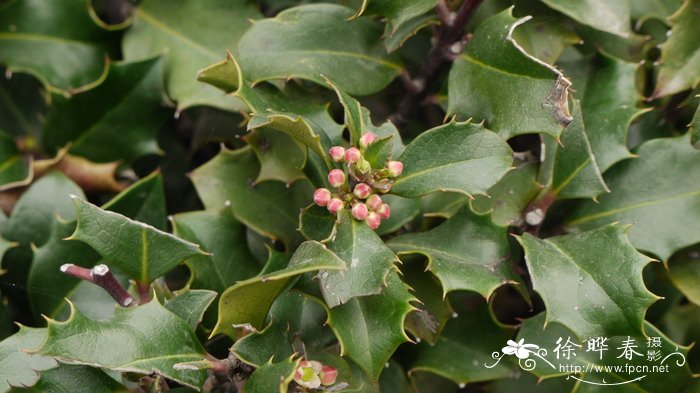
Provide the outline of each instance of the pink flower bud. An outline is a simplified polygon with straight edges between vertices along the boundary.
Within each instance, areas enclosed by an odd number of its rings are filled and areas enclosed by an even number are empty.
[[[319,206],[326,206],[329,202],[331,200],[332,196],[331,192],[328,189],[324,188],[319,188],[317,189],[316,189],[313,195],[314,204],[315,203]]]
[[[330,366],[324,365],[320,374],[321,384],[324,386],[328,386],[333,385],[336,381],[338,376],[338,372],[335,368]]]
[[[389,218],[391,214],[391,210],[389,205],[385,203],[382,203],[376,210],[377,214],[383,219],[387,219]]]
[[[372,190],[370,186],[364,183],[358,183],[354,188],[354,195],[361,199],[365,199],[366,198],[371,194]]]
[[[346,176],[344,172],[342,170],[338,169],[334,169],[330,171],[328,176],[328,180],[331,186],[335,187],[339,187],[344,184],[346,180]]]
[[[373,133],[372,132],[368,132],[361,136],[361,137],[359,141],[361,148],[365,148],[375,141],[377,136]]]
[[[363,220],[367,217],[369,212],[367,206],[363,203],[359,203],[354,206],[353,207],[351,211],[353,216],[354,217],[358,220]]]
[[[366,218],[365,217],[365,221],[370,228],[373,229],[377,229],[379,226],[381,222],[381,218],[380,217],[377,213],[373,212],[369,212]]]
[[[367,206],[372,210],[376,210],[383,202],[380,196],[376,194],[374,194],[369,196],[366,201]]]
[[[344,202],[341,199],[337,198],[332,198],[329,203],[328,202],[327,209],[333,214],[335,214],[344,208],[345,206]]]
[[[339,146],[334,146],[336,147],[332,147],[329,151],[329,153],[331,157],[334,162],[339,162],[343,160],[345,155],[345,150],[343,147]]]
[[[361,153],[358,148],[352,147],[345,151],[345,159],[348,164],[352,164],[357,162],[361,157]]]
[[[387,163],[387,168],[388,172],[391,177],[396,177],[400,176],[403,170],[403,163],[399,161],[391,161]]]

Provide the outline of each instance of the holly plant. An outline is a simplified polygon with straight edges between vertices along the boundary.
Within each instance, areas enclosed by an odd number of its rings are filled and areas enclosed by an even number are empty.
[[[429,393],[476,392],[613,392],[690,393],[700,391],[700,350],[693,347],[700,329],[700,0],[0,0],[0,392]]]

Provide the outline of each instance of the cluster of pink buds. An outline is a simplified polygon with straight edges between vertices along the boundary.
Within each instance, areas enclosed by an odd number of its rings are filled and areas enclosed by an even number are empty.
[[[404,165],[398,161],[389,161],[384,168],[374,169],[369,162],[362,156],[366,149],[376,140],[377,136],[373,133],[367,132],[360,138],[359,147],[351,147],[347,149],[337,146],[331,148],[329,154],[334,162],[346,164],[343,169],[332,169],[328,175],[328,181],[334,190],[319,187],[314,193],[314,201],[317,205],[326,207],[333,215],[346,208],[349,208],[354,218],[361,221],[365,221],[372,229],[378,228],[382,219],[389,219],[391,212],[389,205],[383,202],[379,194],[385,194],[390,190],[395,178],[401,175]]]
[[[301,386],[311,389],[316,389],[322,386],[329,386],[335,384],[338,374],[337,369],[327,365],[324,365],[317,361],[300,361],[299,365],[295,373],[294,381]]]

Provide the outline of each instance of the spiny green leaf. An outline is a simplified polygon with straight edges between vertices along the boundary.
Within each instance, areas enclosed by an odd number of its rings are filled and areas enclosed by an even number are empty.
[[[326,83],[334,90],[340,103],[344,110],[344,120],[350,136],[350,144],[354,146],[359,146],[359,140],[365,129],[363,113],[361,104],[355,99],[348,94],[340,90],[330,79],[326,79]]]
[[[700,306],[700,256],[698,251],[691,251],[685,252],[683,251],[676,254],[667,262],[668,276],[678,290],[682,292],[689,301]]]
[[[50,0],[16,0],[5,3],[0,10],[0,63],[6,65],[10,71],[26,72],[41,80],[49,90],[67,95],[87,88],[101,77],[106,67],[106,55],[112,45],[110,41],[114,34],[101,29],[91,18],[85,0],[65,0],[59,8]]]
[[[95,393],[123,393],[128,392],[127,388],[99,368],[79,365],[60,364],[57,368],[41,372],[39,379],[33,387],[27,388],[18,388],[12,389],[11,393],[28,392],[36,393],[53,392],[79,392],[81,391]]]
[[[477,309],[462,313],[455,319],[450,320],[434,345],[426,343],[419,343],[412,352],[409,369],[410,374],[420,371],[425,371],[436,374],[449,379],[457,383],[470,383],[507,377],[512,372],[506,364],[500,364],[492,368],[484,367],[484,364],[493,364],[492,352],[503,346],[512,334],[511,330],[495,322],[490,312],[487,305],[483,304]]]
[[[124,59],[131,61],[166,52],[165,76],[167,93],[178,105],[178,111],[197,105],[207,105],[228,110],[237,110],[244,109],[242,103],[235,99],[225,96],[210,86],[197,82],[196,77],[198,70],[218,60],[228,50],[235,51],[240,38],[250,25],[249,20],[261,18],[255,7],[242,0],[229,1],[223,0],[189,0],[179,2],[177,6],[166,0],[148,0],[140,3],[135,12],[133,22],[125,34],[123,42]]]
[[[336,257],[343,261],[347,269],[336,271],[323,272],[320,276],[321,291],[328,306],[332,308],[345,303],[352,298],[380,293],[387,284],[386,279],[392,269],[396,269],[393,263],[399,260],[396,256],[367,224],[352,217],[347,209],[339,212],[335,236],[328,245],[329,250],[333,252]]]
[[[200,245],[209,255],[196,255],[186,260],[186,264],[190,267],[193,276],[191,282],[193,288],[210,289],[221,293],[236,282],[252,277],[259,271],[260,267],[251,254],[247,247],[245,226],[236,220],[229,209],[186,212],[172,216],[173,230],[176,236]]]
[[[25,180],[30,176],[31,159],[21,154],[16,145],[15,139],[7,133],[0,131],[0,186],[5,186]]]
[[[637,117],[649,110],[636,107],[642,97],[636,86],[636,76],[640,64],[626,62],[615,58],[601,51],[597,56],[590,58],[583,58],[560,64],[568,75],[572,75],[573,87],[581,101],[581,110],[585,127],[595,159],[601,172],[604,172],[617,162],[634,156],[627,150],[627,135],[630,124]]]
[[[102,321],[90,320],[77,310],[73,309],[70,318],[64,322],[48,320],[48,337],[38,353],[75,363],[102,367],[114,370],[150,374],[154,371],[181,384],[197,388],[201,387],[206,377],[205,370],[184,370],[175,368],[175,364],[205,359],[205,352],[194,333],[185,321],[176,316],[161,305],[157,298],[142,306],[125,308],[117,308],[113,317]]]
[[[574,100],[572,116],[573,120],[565,129],[560,141],[561,146],[554,140],[545,136],[543,145],[544,159],[540,171],[539,182],[548,186],[546,193],[558,199],[577,198],[594,198],[601,194],[609,191],[604,181],[589,143],[578,100]]]
[[[691,142],[696,149],[700,149],[700,106],[698,106],[698,109],[696,109],[694,116],[689,126],[690,128]]]
[[[47,104],[43,88],[40,82],[31,76],[23,74],[16,74],[9,78],[0,78],[0,130],[14,136],[37,136],[41,131],[43,117]],[[5,74],[7,70],[0,68],[0,73]]]
[[[163,59],[159,56],[150,59],[128,63],[116,63],[112,64],[106,77],[95,88],[67,99],[55,93],[52,98],[52,108],[47,118],[42,135],[43,146],[50,150],[56,150],[70,143],[69,151],[73,154],[85,157],[95,162],[109,162],[117,160],[124,160],[129,163],[144,155],[155,154],[160,151],[155,138],[160,126],[168,117],[170,111],[164,107],[162,90],[163,70]]]
[[[586,230],[613,222],[634,223],[629,232],[630,240],[636,248],[652,252],[662,260],[667,260],[675,251],[700,241],[700,233],[687,228],[694,228],[697,222],[696,214],[700,196],[700,152],[691,146],[687,135],[682,137],[654,139],[643,144],[637,151],[639,158],[628,160],[617,165],[606,172],[605,180],[612,192],[599,198],[599,203],[584,202],[566,218],[566,227],[577,230]]]
[[[563,127],[571,121],[567,103],[569,82],[557,69],[526,53],[511,36],[514,30],[530,18],[517,19],[512,16],[512,7],[481,23],[474,33],[474,37],[468,43],[465,50],[452,67],[449,78],[448,112],[486,121],[488,127],[507,139],[515,135],[531,133],[544,133],[558,139]]]
[[[336,220],[335,216],[328,212],[327,208],[312,204],[301,211],[299,219],[300,224],[299,231],[309,240],[314,240],[324,242],[330,239],[334,231]]]
[[[164,306],[182,319],[189,325],[192,330],[196,329],[197,325],[201,322],[205,312],[217,296],[217,292],[208,290],[192,290],[188,289],[183,293],[179,293],[175,297],[165,300]]]
[[[609,225],[601,228],[582,233],[558,236],[542,240],[527,233],[517,238],[525,251],[527,263],[534,289],[541,295],[547,310],[547,321],[558,322],[570,329],[582,340],[598,336],[631,335],[643,335],[643,322],[646,309],[659,298],[645,287],[642,277],[642,269],[652,260],[635,250],[628,240],[625,227],[618,225]],[[575,290],[578,296],[562,296]]]
[[[471,212],[467,205],[456,214],[438,227],[426,232],[404,234],[390,240],[387,244],[399,254],[424,254],[429,260],[428,268],[440,280],[445,294],[455,290],[473,290],[488,299],[497,288],[505,284],[519,284],[520,280],[512,270],[508,260],[510,252],[507,239],[506,228],[494,224],[488,216],[479,216]]]
[[[295,181],[304,177],[303,168],[306,162],[307,154],[307,150],[305,146],[295,140],[290,136],[271,128],[257,128],[243,138],[252,146],[261,165],[260,172],[255,182],[258,183],[267,180],[275,180],[283,182],[287,184],[291,184]]]
[[[363,0],[362,5],[355,16],[366,15],[379,15],[388,19],[390,35],[394,34],[401,25],[413,18],[424,14],[436,6],[436,0],[384,0],[380,1],[374,0]]]
[[[412,222],[420,213],[420,201],[414,198],[405,198],[394,195],[388,194],[381,197],[383,202],[388,204],[391,209],[391,215],[388,219],[382,220],[380,226],[376,231],[378,235],[383,236],[399,230],[404,226]]]
[[[39,373],[57,366],[57,360],[37,354],[31,354],[24,351],[27,350],[33,350],[40,346],[45,339],[47,333],[46,329],[38,329],[25,327],[20,325],[20,331],[0,342],[0,391],[5,392],[13,386],[19,387],[26,386],[33,386],[39,378]]]
[[[204,254],[198,245],[185,241],[165,232],[159,230],[147,224],[132,220],[120,214],[103,210],[73,195],[73,200],[78,220],[76,229],[70,239],[80,240],[88,244],[104,257],[134,279],[141,283],[149,283],[166,273],[186,259],[199,254]]]
[[[380,294],[367,296],[353,297],[344,304],[328,309],[328,322],[340,342],[341,348],[341,355],[346,355],[360,366],[365,373],[375,382],[378,378],[387,361],[402,342],[410,341],[404,331],[404,322],[406,315],[415,308],[409,303],[415,299],[408,290],[408,286],[401,281],[397,273],[391,273],[387,278],[387,286]]]
[[[52,223],[56,215],[60,215],[63,219],[72,220],[75,216],[75,211],[71,204],[69,196],[74,195],[84,198],[83,191],[65,175],[57,171],[53,171],[43,177],[30,186],[15,205],[9,221],[3,235],[6,239],[26,244],[42,245],[49,239]]]
[[[417,309],[410,313],[406,319],[406,329],[414,336],[426,341],[431,344],[434,344],[441,333],[446,323],[453,315],[453,311],[449,303],[445,297],[440,283],[432,274],[426,273],[423,264],[412,261],[409,263],[405,263],[401,270],[403,279],[412,289],[412,291],[420,303],[416,307]]]
[[[299,359],[294,360],[290,358],[278,363],[269,362],[254,371],[246,383],[245,388],[247,393],[287,393],[288,386],[293,379],[299,363]]]
[[[453,120],[449,123],[429,130],[421,134],[409,144],[398,159],[404,164],[404,172],[393,184],[392,193],[406,197],[418,197],[434,191],[454,191],[466,194],[484,194],[488,188],[495,184],[511,167],[512,159],[512,151],[508,145],[501,137],[479,125],[468,122],[461,123]]]
[[[393,58],[387,56],[380,40],[381,30],[378,25],[367,19],[346,20],[354,14],[351,9],[337,5],[325,4],[310,4],[290,8],[279,13],[276,17],[256,22],[241,39],[239,46],[239,61],[246,76],[254,83],[272,79],[302,78],[321,84],[325,84],[322,74],[331,79],[341,90],[353,95],[364,95],[373,93],[382,89],[398,75],[402,68]],[[339,40],[343,42],[342,48],[337,47]]]
[[[667,96],[687,89],[697,85],[700,80],[700,43],[697,39],[700,34],[700,26],[697,22],[700,17],[700,0],[685,0],[682,6],[669,19],[672,24],[669,38],[660,48],[662,53],[660,61],[661,65],[652,98]]]
[[[265,272],[261,275],[247,280],[241,281],[226,290],[222,295],[219,302],[219,316],[217,324],[211,335],[223,333],[235,338],[234,326],[247,324],[258,331],[263,329],[268,312],[274,301],[289,285],[299,275],[307,272],[323,270],[339,270],[346,269],[345,263],[337,257],[322,244],[314,241],[308,241],[299,246],[286,268],[269,272]]]
[[[630,0],[619,0],[614,2],[603,0],[589,0],[572,2],[564,0],[540,0],[545,4],[554,9],[559,11],[572,18],[578,22],[606,32],[626,37],[631,34],[631,24],[630,15],[631,13]]]
[[[259,233],[282,242],[288,250],[304,240],[298,230],[298,217],[300,209],[308,205],[312,198],[313,189],[308,181],[302,179],[288,187],[283,183],[275,181],[266,181],[257,184],[253,183],[259,174],[260,166],[252,150],[248,147],[233,151],[224,149],[214,158],[194,171],[191,177],[200,198],[208,210],[217,210],[229,206],[237,219]]]
[[[474,199],[470,201],[470,206],[473,211],[480,215],[489,214],[494,223],[501,226],[517,225],[521,222],[522,212],[535,195],[541,190],[542,186],[536,180],[538,168],[537,164],[529,163],[525,163],[520,165],[514,170],[507,173],[493,186],[487,191],[487,195],[477,195]],[[463,203],[463,199],[457,199],[454,204]]]

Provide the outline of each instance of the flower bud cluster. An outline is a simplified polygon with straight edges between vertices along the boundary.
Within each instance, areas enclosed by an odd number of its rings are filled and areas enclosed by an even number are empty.
[[[294,381],[301,386],[310,389],[316,389],[322,386],[329,386],[335,383],[339,372],[333,367],[326,365],[324,365],[317,361],[308,361],[302,360],[299,364],[294,376]]]
[[[376,140],[377,136],[373,133],[367,132],[360,138],[359,147],[351,147],[347,149],[340,146],[334,146],[329,151],[330,156],[334,162],[344,164],[343,169],[332,169],[328,175],[328,181],[333,189],[319,188],[315,190],[313,197],[314,201],[317,205],[326,207],[333,215],[344,209],[348,208],[355,219],[366,222],[372,229],[378,228],[382,219],[388,219],[392,213],[389,205],[383,202],[379,194],[385,194],[390,190],[395,178],[401,175],[404,165],[399,161],[389,161],[384,168],[375,169],[363,156],[366,149]]]

